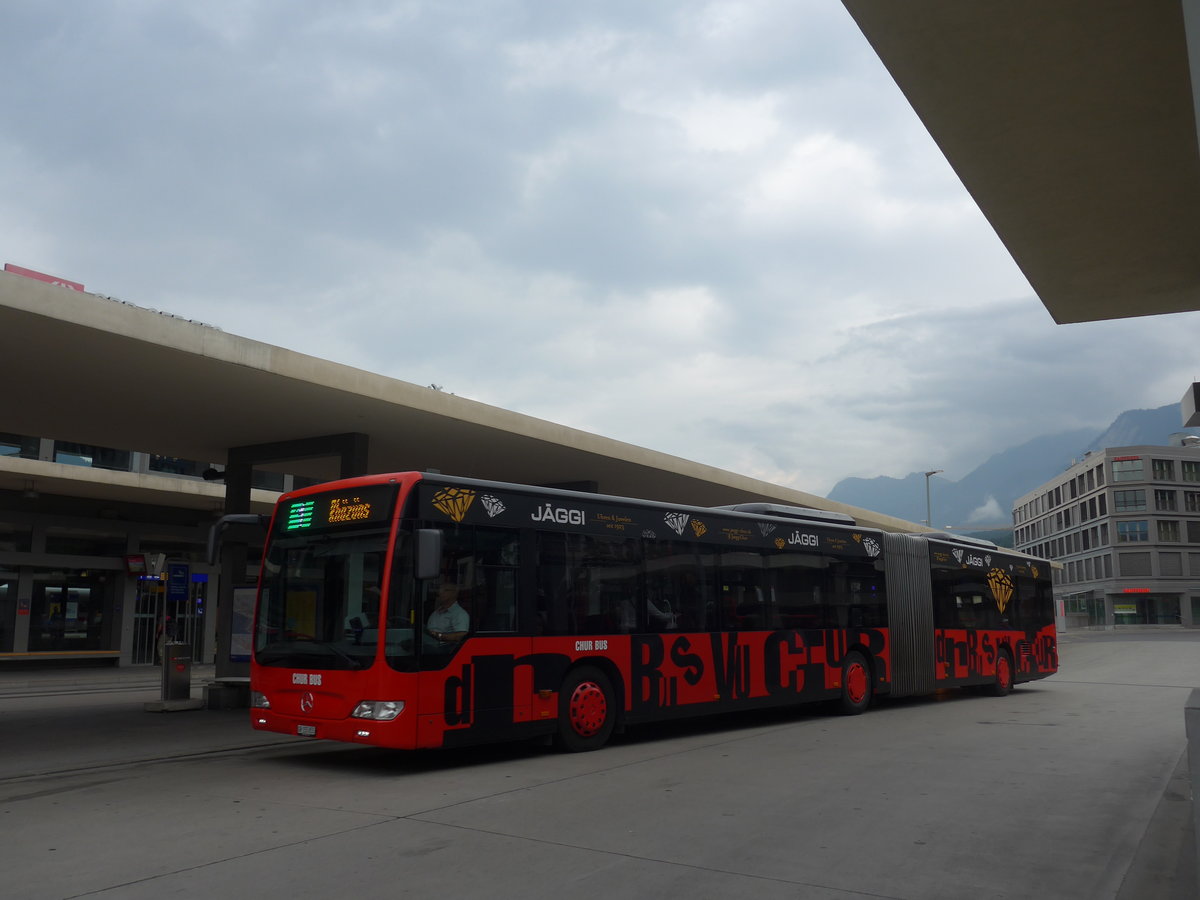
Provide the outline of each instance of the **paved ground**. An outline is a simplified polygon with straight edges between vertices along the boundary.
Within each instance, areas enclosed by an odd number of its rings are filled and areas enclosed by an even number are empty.
[[[158,697],[158,673],[144,670],[0,671],[0,895],[6,898],[311,897],[390,897],[431,893],[475,897],[892,898],[1095,898],[1191,900],[1197,897],[1182,705],[1200,679],[1200,631],[1066,636],[1061,674],[1000,699],[955,694],[883,705],[860,718],[772,713],[637,729],[597,754],[559,755],[528,745],[404,754],[253,733],[243,711],[144,713],[143,704]],[[197,691],[211,670],[196,668]]]

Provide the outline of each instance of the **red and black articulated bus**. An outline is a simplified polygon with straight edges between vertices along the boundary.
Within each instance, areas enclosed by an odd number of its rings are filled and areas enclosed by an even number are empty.
[[[350,479],[297,490],[280,497],[267,537],[258,593],[251,662],[251,723],[258,729],[397,748],[443,747],[548,735],[569,751],[603,747],[616,728],[669,718],[830,700],[848,714],[863,712],[877,695],[914,696],[949,687],[980,687],[996,694],[1057,671],[1057,654],[1049,563],[966,538],[888,533],[860,527],[841,514],[766,504],[702,508],[413,472]]]

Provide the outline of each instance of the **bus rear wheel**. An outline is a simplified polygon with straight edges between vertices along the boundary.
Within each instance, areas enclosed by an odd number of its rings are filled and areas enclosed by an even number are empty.
[[[842,692],[840,700],[840,711],[846,715],[859,715],[869,707],[873,693],[873,685],[870,667],[863,655],[857,651],[850,651],[844,659],[842,669]]]
[[[610,680],[601,670],[590,667],[581,667],[569,673],[560,689],[557,745],[568,752],[584,752],[598,749],[606,744],[614,729],[617,712]]]
[[[1001,650],[997,656],[996,665],[996,671],[994,680],[988,688],[988,692],[993,696],[1004,696],[1010,693],[1013,687],[1013,666],[1011,657],[1006,650]]]

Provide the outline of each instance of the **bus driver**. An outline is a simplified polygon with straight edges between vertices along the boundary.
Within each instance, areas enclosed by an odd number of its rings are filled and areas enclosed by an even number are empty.
[[[439,587],[434,608],[427,621],[426,631],[436,641],[442,643],[457,643],[465,637],[469,629],[469,614],[457,601],[457,586],[445,583]]]

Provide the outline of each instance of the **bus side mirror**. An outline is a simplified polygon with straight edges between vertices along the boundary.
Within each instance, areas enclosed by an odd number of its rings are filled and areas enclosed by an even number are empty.
[[[221,517],[210,529],[207,542],[207,560],[210,566],[216,564],[224,531],[232,525],[255,525],[261,528],[264,534],[269,527],[271,519],[270,515],[250,514],[228,514]]]
[[[443,532],[438,529],[416,529],[415,561],[415,577],[419,580],[429,579],[438,577],[441,572],[442,542]]]

